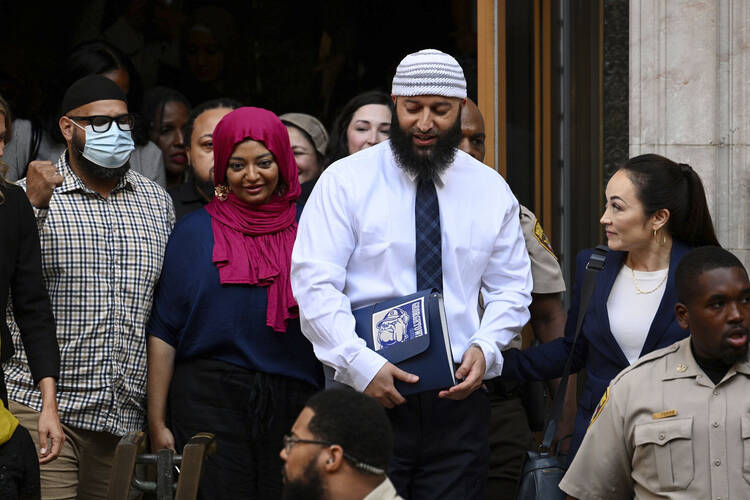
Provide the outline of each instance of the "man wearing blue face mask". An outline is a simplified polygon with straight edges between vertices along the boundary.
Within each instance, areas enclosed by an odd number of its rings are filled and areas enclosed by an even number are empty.
[[[128,112],[126,98],[118,86],[103,76],[92,75],[75,82],[64,95],[59,126],[68,146],[56,165],[31,165],[26,179],[19,181],[34,207],[41,242],[43,273],[55,316],[61,357],[58,410],[66,440],[54,467],[40,466],[43,498],[105,498],[116,444],[125,433],[143,429],[146,379],[145,324],[150,312],[154,287],[160,274],[165,246],[175,218],[171,199],[161,187],[130,169],[128,161],[134,148],[131,133],[134,118]],[[21,347],[18,329],[10,314],[8,320],[17,353],[5,365],[10,409],[34,436],[41,402],[29,372],[29,362]]]

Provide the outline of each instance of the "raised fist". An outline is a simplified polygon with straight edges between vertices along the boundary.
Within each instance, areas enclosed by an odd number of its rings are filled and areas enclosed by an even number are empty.
[[[64,179],[58,172],[55,165],[49,161],[36,160],[30,163],[28,168],[26,180],[26,193],[29,200],[32,205],[37,208],[42,209],[48,208],[54,189],[62,184]]]

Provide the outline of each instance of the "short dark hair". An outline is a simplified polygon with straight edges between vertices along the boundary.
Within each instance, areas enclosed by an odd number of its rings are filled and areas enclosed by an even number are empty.
[[[643,154],[630,159],[619,168],[625,171],[636,189],[636,195],[644,207],[645,215],[649,217],[660,209],[669,209],[670,217],[665,227],[673,238],[690,246],[719,245],[714,229],[701,179],[690,165],[675,162],[662,156],[654,154]]]
[[[685,305],[696,296],[699,277],[701,273],[720,268],[741,268],[747,275],[747,271],[739,259],[732,253],[718,246],[703,246],[692,250],[683,257],[677,267],[675,274],[675,283],[679,301]]]
[[[318,393],[310,398],[306,405],[315,413],[309,424],[309,430],[315,437],[341,446],[346,454],[361,463],[381,469],[386,469],[393,449],[393,434],[389,420],[383,408],[377,401],[370,397],[351,389],[330,389]]]
[[[227,109],[234,110],[242,106],[240,102],[234,99],[222,97],[203,102],[191,110],[189,117],[183,129],[184,140],[186,145],[190,147],[191,141],[191,137],[195,121],[203,112],[214,109],[226,108]]]
[[[391,97],[382,91],[372,90],[357,95],[347,102],[343,107],[337,116],[332,127],[330,136],[331,140],[328,151],[328,160],[329,164],[334,162],[349,155],[347,136],[347,130],[354,114],[358,109],[366,105],[373,104],[385,105],[389,108],[392,114],[395,112]]]

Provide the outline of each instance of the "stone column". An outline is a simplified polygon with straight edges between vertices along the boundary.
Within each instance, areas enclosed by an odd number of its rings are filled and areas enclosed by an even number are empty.
[[[703,179],[718,238],[721,244],[739,256],[746,266],[750,266],[750,0],[630,0],[630,68],[629,151],[631,156],[649,152],[654,152],[693,166]]]

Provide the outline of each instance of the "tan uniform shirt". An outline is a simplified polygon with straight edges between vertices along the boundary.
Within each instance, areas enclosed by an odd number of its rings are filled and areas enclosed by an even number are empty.
[[[716,387],[695,361],[688,338],[647,355],[614,378],[592,418],[592,423],[574,460],[560,485],[567,494],[580,499],[631,499],[634,493],[636,499],[698,499],[727,500],[750,499],[750,362],[736,363]]]
[[[559,264],[548,239],[535,215],[527,208],[520,205],[520,218],[522,231],[531,263],[531,269],[533,281],[533,288],[532,293],[541,294],[559,293],[564,292],[566,288]]]

